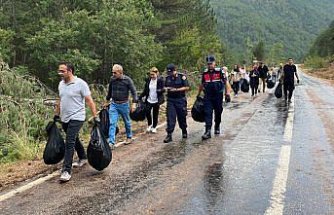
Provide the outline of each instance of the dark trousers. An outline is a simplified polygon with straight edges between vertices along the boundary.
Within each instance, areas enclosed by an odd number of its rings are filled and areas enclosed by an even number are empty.
[[[240,83],[238,80],[237,82],[233,82],[233,87],[232,85],[234,92],[234,94],[237,95],[239,90],[240,84]]]
[[[256,95],[258,90],[258,86],[260,85],[256,84],[253,84],[255,85],[251,85],[252,92],[252,96]]]
[[[207,96],[207,94],[204,98],[204,103],[205,123],[206,131],[211,130],[212,125],[213,113],[214,111],[215,117],[215,129],[218,129],[220,125],[221,121],[221,117],[223,110],[223,104],[222,106],[223,100],[223,94],[216,96]]]
[[[151,127],[155,128],[156,128],[156,127],[158,123],[158,118],[160,105],[157,103],[155,103],[153,104],[148,102],[146,103],[147,111],[146,115],[148,126],[151,126],[152,124],[152,108],[153,110],[153,126]]]
[[[283,88],[285,99],[286,101],[287,99],[291,100],[295,86],[294,87],[294,83],[285,82],[283,86]]]
[[[176,118],[177,118],[180,129],[185,133],[187,128],[186,115],[187,117],[187,101],[185,97],[181,98],[168,98],[167,101],[167,128],[166,130],[168,134],[172,134],[174,130],[176,122]]]
[[[67,123],[62,123],[62,126],[66,134],[65,147],[65,153],[63,167],[63,171],[67,171],[67,172],[71,173],[73,158],[74,150],[76,150],[78,155],[79,159],[87,159],[87,157],[83,146],[79,139],[79,132],[84,122],[75,120],[71,120]]]

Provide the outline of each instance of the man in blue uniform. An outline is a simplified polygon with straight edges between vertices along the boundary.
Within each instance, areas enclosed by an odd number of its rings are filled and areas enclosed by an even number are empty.
[[[169,64],[167,67],[167,72],[168,76],[166,78],[165,83],[165,87],[167,91],[167,135],[163,142],[168,143],[172,141],[172,134],[174,130],[176,122],[176,118],[177,118],[179,126],[182,131],[182,138],[187,138],[187,122],[186,124],[187,106],[186,91],[190,90],[189,89],[189,85],[187,79],[187,78],[184,74],[176,73],[176,69],[174,64]]]
[[[221,117],[223,110],[223,100],[224,92],[227,97],[229,97],[228,87],[226,86],[228,83],[225,75],[221,68],[216,68],[215,60],[214,56],[210,55],[206,58],[208,67],[202,74],[202,81],[199,87],[199,91],[198,96],[204,90],[205,124],[205,132],[201,139],[206,140],[211,138],[211,132],[213,116],[213,110],[215,115],[215,121],[214,134],[220,134],[220,129]]]

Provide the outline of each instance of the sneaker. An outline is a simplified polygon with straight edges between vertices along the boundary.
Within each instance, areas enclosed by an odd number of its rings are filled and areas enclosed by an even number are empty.
[[[60,181],[63,182],[68,182],[70,180],[71,176],[67,171],[66,171],[62,172],[62,173],[60,177]]]
[[[164,140],[163,142],[166,143],[172,142],[172,135],[168,134]]]
[[[86,163],[87,165],[87,159],[79,159],[79,161],[74,162],[72,165],[72,167],[76,168],[84,166]]]
[[[153,133],[157,133],[157,129],[156,128],[152,128],[151,131]]]
[[[215,129],[214,134],[216,135],[220,134],[220,129]]]
[[[182,137],[183,139],[187,139],[188,136],[187,133],[182,133]]]
[[[131,138],[127,138],[127,139],[124,144],[127,145],[131,144],[133,141],[133,139]]]
[[[148,133],[152,131],[152,126],[148,126],[146,130],[147,134]]]
[[[202,140],[206,140],[211,138],[211,132],[210,131],[206,131],[204,134],[203,136],[202,134]]]

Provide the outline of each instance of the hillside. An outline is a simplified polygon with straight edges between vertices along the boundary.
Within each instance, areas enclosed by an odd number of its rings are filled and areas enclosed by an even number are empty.
[[[310,55],[316,55],[321,57],[325,57],[334,55],[334,21],[333,21],[327,30],[326,30],[319,35],[316,39],[310,51]]]
[[[314,40],[318,35],[322,31],[329,25],[333,18],[334,5],[332,0],[274,0],[210,0],[217,16],[218,28],[219,33],[224,42],[228,44],[229,48],[239,55],[239,59],[248,59],[244,56],[248,49],[252,49],[260,40],[264,41],[267,52],[272,46],[282,44],[283,48],[282,52],[284,56],[291,56],[300,59],[308,52]]]

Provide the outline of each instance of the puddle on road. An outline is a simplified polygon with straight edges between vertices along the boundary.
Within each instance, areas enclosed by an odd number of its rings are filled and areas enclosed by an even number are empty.
[[[214,165],[209,166],[205,175],[204,181],[205,195],[210,206],[215,206],[218,201],[223,198],[224,192],[224,188],[223,184],[224,180],[223,169],[223,163],[216,163],[212,164]]]

